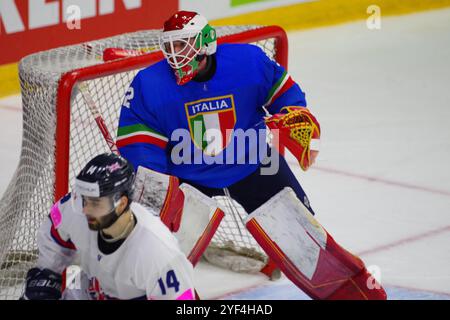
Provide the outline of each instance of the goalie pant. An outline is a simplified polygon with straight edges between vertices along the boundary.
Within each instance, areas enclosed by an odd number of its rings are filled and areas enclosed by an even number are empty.
[[[313,299],[386,299],[386,293],[379,283],[368,272],[362,260],[353,255],[337,244],[329,234],[314,218],[314,212],[311,207],[308,198],[283,157],[278,155],[279,169],[275,175],[263,175],[260,168],[242,180],[226,188],[229,196],[241,204],[246,211],[250,213],[246,221],[247,228],[268,255],[290,280]],[[205,187],[182,180],[182,182],[189,183],[202,192],[211,197],[225,195],[225,190]]]
[[[290,169],[284,157],[277,153],[279,168],[275,175],[266,175],[262,174],[263,168],[271,166],[270,163],[261,166],[255,171],[248,176],[234,184],[222,189],[216,188],[211,188],[199,185],[187,180],[180,179],[180,184],[184,182],[191,185],[209,197],[220,196],[224,196],[226,188],[231,197],[239,203],[248,213],[252,212],[268,201],[268,200],[281,191],[286,187],[292,188],[298,198],[308,209],[311,214],[315,214],[310,205],[309,199],[295,176]],[[277,152],[273,150],[270,152]]]

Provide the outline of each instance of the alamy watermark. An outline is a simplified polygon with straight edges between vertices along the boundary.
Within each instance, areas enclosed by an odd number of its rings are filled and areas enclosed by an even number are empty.
[[[367,28],[370,30],[380,30],[381,28],[381,8],[377,5],[374,5],[374,4],[367,7],[367,11],[366,11],[370,16],[367,18],[366,22]]]
[[[367,267],[367,271],[372,275],[367,279],[367,283],[366,284],[368,289],[381,289],[381,269],[379,266],[375,265],[371,265]]]
[[[66,10],[67,18],[66,25],[69,30],[80,30],[81,28],[81,23],[82,13],[81,8],[77,5],[69,5]]]
[[[65,271],[65,275],[64,279],[65,283],[63,284],[66,289],[71,290],[80,290],[81,288],[81,274],[82,270],[80,266],[75,265],[71,265],[67,267]]]
[[[202,131],[202,121],[195,121],[193,124],[193,135],[189,130],[182,128],[173,131],[170,140],[174,145],[171,151],[171,160],[174,165],[181,165],[202,164],[211,165],[215,164],[224,165],[228,165],[262,164],[261,170],[261,174],[266,175],[273,175],[277,173],[279,168],[279,158],[278,153],[272,151],[277,147],[279,139],[279,134],[277,130],[272,130],[269,143],[266,129],[257,129],[251,128],[246,130],[240,129],[228,129],[223,132],[217,129],[210,129]],[[192,148],[193,143],[196,147]]]

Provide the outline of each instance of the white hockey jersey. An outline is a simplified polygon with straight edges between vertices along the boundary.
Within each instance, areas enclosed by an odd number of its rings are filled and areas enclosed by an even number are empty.
[[[132,203],[131,208],[136,218],[136,225],[130,234],[115,252],[106,255],[100,251],[98,244],[98,232],[89,230],[86,218],[82,212],[75,212],[69,193],[54,205],[49,216],[42,225],[38,235],[39,258],[37,264],[38,268],[47,268],[56,272],[61,273],[76,260],[83,271],[89,279],[89,295],[91,299],[194,299],[193,266],[179,249],[178,242],[168,229],[153,212],[137,203]]]

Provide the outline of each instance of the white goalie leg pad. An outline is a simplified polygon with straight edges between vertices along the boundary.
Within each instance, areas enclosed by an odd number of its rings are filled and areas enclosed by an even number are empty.
[[[285,188],[271,199],[248,216],[246,220],[246,225],[257,222],[258,227],[262,228],[269,237],[304,275],[311,280],[317,267],[321,248],[324,249],[326,245],[327,235],[326,231],[320,226],[308,210],[296,196],[291,188]]]
[[[385,299],[386,295],[383,289],[372,290],[365,284],[370,276],[361,260],[338,245],[325,229],[319,224],[308,210],[296,196],[291,188],[285,188],[266,203],[256,210],[247,218],[246,223],[247,228],[264,250],[290,280],[311,297],[315,299]]]
[[[180,187],[184,195],[184,205],[180,225],[178,231],[174,234],[178,240],[181,248],[193,265],[195,266],[209,244],[224,216],[224,212],[219,208],[217,202],[190,185],[183,183]]]

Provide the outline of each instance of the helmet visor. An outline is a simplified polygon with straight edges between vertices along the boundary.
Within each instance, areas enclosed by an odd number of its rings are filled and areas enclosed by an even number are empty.
[[[76,212],[83,213],[88,219],[94,219],[102,217],[107,215],[113,211],[117,206],[119,204],[120,198],[119,194],[115,194],[99,197],[97,192],[89,192],[86,188],[86,184],[82,181],[77,180],[72,190],[72,201],[73,207]],[[90,184],[95,189],[95,184]]]

